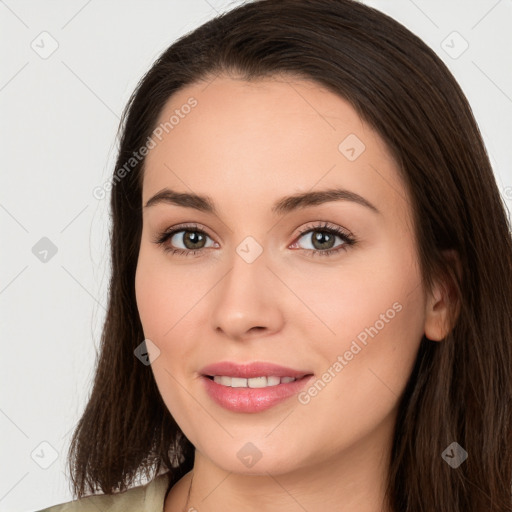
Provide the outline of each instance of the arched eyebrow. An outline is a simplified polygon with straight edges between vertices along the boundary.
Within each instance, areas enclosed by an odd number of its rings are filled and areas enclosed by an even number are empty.
[[[311,191],[292,195],[281,198],[275,202],[271,210],[273,214],[279,215],[283,215],[296,210],[299,210],[329,202],[338,201],[350,201],[365,207],[378,214],[382,213],[378,209],[378,208],[365,198],[354,192],[341,188],[333,188],[317,191]],[[211,197],[192,193],[177,192],[167,188],[164,188],[148,200],[145,206],[147,208],[161,203],[175,205],[217,215],[218,215],[214,202]]]

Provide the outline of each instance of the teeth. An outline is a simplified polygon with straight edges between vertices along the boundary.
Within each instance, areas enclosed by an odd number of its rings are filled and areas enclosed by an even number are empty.
[[[264,376],[251,378],[250,379],[225,376],[214,376],[214,382],[225,386],[234,387],[265,388],[263,387],[274,386],[280,384],[292,382],[296,380],[295,378],[291,377]]]

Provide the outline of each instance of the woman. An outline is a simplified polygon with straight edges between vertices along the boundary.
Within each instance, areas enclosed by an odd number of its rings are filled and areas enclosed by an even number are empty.
[[[46,510],[137,510],[160,511],[276,510],[383,511],[512,511],[512,245],[510,226],[479,131],[464,94],[441,60],[418,38],[386,15],[351,0],[261,0],[247,3],[199,27],[166,50],[138,85],[123,117],[121,144],[112,183],[112,272],[108,310],[92,394],[72,439],[69,458],[76,501]],[[139,475],[148,479],[147,485],[133,485]]]

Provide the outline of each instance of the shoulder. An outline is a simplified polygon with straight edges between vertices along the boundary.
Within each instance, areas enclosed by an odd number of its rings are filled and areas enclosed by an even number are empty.
[[[80,500],[75,500],[46,508],[36,512],[96,512],[100,511],[105,512],[140,512],[141,509],[147,512],[162,512],[166,493],[169,482],[169,473],[165,473],[158,476],[147,484],[131,488],[124,492],[111,495],[93,495],[85,497]]]

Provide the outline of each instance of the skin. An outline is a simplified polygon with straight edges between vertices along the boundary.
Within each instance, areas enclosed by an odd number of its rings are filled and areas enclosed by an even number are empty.
[[[165,512],[194,508],[200,512],[231,510],[381,512],[398,401],[412,369],[422,335],[437,342],[445,336],[447,327],[447,303],[440,283],[428,294],[421,282],[408,195],[391,154],[378,134],[362,121],[348,102],[313,82],[282,77],[249,82],[221,75],[210,83],[190,85],[170,98],[158,121],[165,121],[192,96],[199,102],[149,153],[146,159],[143,186],[143,205],[162,188],[211,196],[219,215],[163,203],[143,208],[143,229],[135,284],[138,309],[145,334],[161,351],[151,366],[164,403],[196,450],[194,469],[172,488],[165,501]],[[220,407],[209,398],[199,380],[199,370],[207,364],[227,360],[239,362],[264,361],[310,371],[319,379],[350,347],[353,340],[397,303],[402,307],[354,357],[305,405],[294,396],[268,410],[254,414],[231,412]],[[333,201],[277,216],[270,211],[274,202],[286,195],[341,186],[364,197],[379,209],[379,213],[352,201]],[[182,223],[197,223],[207,236],[199,254],[187,256],[168,253],[152,240],[166,229]],[[313,249],[327,250],[313,243],[313,232],[301,235],[299,231],[325,222],[346,229],[356,237],[358,243],[334,254],[310,256]],[[337,147],[350,134],[356,134],[366,148],[355,161],[348,160]],[[248,235],[254,238],[264,251],[250,264],[235,251]],[[248,469],[236,454],[249,441],[262,453],[259,461]],[[180,232],[166,243],[182,250],[193,247]],[[343,240],[336,236],[329,248],[342,246]],[[187,495],[192,475],[193,483],[188,504]]]

